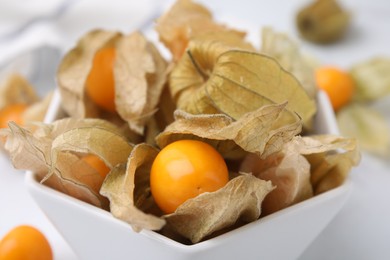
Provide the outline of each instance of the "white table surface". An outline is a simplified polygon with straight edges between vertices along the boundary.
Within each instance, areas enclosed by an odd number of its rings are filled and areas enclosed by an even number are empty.
[[[255,2],[250,0],[230,1],[217,0],[213,2],[202,0],[215,14],[216,18],[245,29],[247,25],[252,28],[257,25],[259,29],[265,25],[272,25],[275,29],[287,32],[301,42],[303,50],[316,56],[322,63],[339,66],[347,69],[354,63],[376,56],[384,55],[390,57],[390,1],[384,0],[346,0],[340,1],[353,14],[353,23],[346,38],[340,43],[330,46],[318,46],[300,41],[292,19],[297,9],[307,1],[264,0]],[[390,259],[390,162],[363,153],[362,163],[350,175],[353,185],[351,196],[342,210],[328,226],[301,256],[299,260],[324,259],[330,259],[334,260],[351,259],[361,260],[370,259],[380,260]],[[36,205],[28,193],[23,181],[24,173],[13,169],[5,155],[0,154],[0,238],[13,227],[20,224],[30,224],[36,226],[46,234],[53,248],[56,260],[72,260],[78,258],[73,252]],[[17,38],[7,42],[0,42],[0,57],[9,48],[21,45]],[[40,34],[25,32],[20,38],[36,39]],[[259,42],[259,36],[251,33],[250,38],[255,42]],[[38,28],[39,32],[52,32],[53,26],[45,29]],[[0,21],[3,14],[1,8],[4,0],[0,0]],[[55,34],[54,42],[60,42]],[[35,27],[43,27],[40,23]],[[41,4],[46,1],[36,1]],[[65,49],[70,46],[60,46]],[[71,27],[64,26],[64,30]],[[14,49],[7,52],[9,55]],[[388,116],[390,125],[390,112]]]

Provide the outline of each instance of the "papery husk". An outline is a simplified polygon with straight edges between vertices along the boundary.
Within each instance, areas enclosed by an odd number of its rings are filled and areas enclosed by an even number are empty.
[[[16,169],[29,170],[39,173],[43,172],[47,172],[47,168],[46,161],[50,161],[49,157],[50,151],[51,140],[47,137],[43,136],[38,138],[35,137],[33,132],[28,129],[23,128],[19,126],[13,122],[8,123],[9,129],[0,129],[0,136],[5,138],[4,148],[10,156],[11,161],[13,165]]]
[[[55,162],[56,166],[56,174],[46,175],[42,178],[41,182],[50,187],[76,198],[88,203],[107,210],[109,204],[107,199],[99,194],[99,190],[103,182],[104,178],[92,167],[86,162],[82,160],[82,156],[69,152],[59,154]]]
[[[102,113],[95,103],[93,103],[86,94],[85,89],[85,83],[93,64],[93,60],[97,51],[104,47],[114,45],[117,39],[121,37],[121,33],[113,31],[98,30],[94,30],[84,35],[77,43],[76,46],[67,53],[63,58],[59,66],[57,74],[57,79],[62,99],[62,105],[66,113],[72,117],[78,118],[93,117],[97,117]]]
[[[50,153],[51,164],[48,175],[44,178],[48,178],[53,175],[57,176],[62,180],[66,180],[65,183],[69,181],[78,184],[83,187],[90,189],[93,195],[92,198],[98,199],[100,203],[95,205],[107,209],[108,203],[104,197],[99,194],[100,189],[104,179],[100,174],[79,157],[73,157],[77,154],[93,154],[97,156],[111,169],[120,164],[126,162],[133,146],[121,132],[112,124],[103,120],[91,119],[88,120],[84,119],[73,128],[60,134],[52,141]],[[76,188],[71,196],[79,196]]]
[[[76,47],[66,54],[59,68],[58,75],[58,79],[60,91],[62,98],[62,103],[66,112],[71,116],[76,118],[95,117],[99,117],[104,118],[119,125],[124,121],[127,122],[131,130],[140,135],[143,134],[145,125],[151,116],[156,112],[158,103],[169,71],[168,65],[154,45],[145,38],[141,33],[137,32],[127,35],[123,35],[118,32],[100,30],[96,30],[88,33],[77,43]],[[86,85],[86,81],[93,64],[93,60],[96,52],[105,47],[114,47],[116,51],[116,55],[113,68],[115,83],[115,104],[118,115],[104,111],[89,98],[85,91]]]
[[[67,118],[63,118],[48,124],[44,123],[39,123],[33,124],[37,126],[34,130],[34,136],[40,138],[44,138],[46,137],[51,139],[51,143],[56,137],[66,132],[74,129],[79,128],[93,127],[106,130],[121,136],[129,137],[127,129],[119,127],[106,120],[89,118],[85,119]]]
[[[292,142],[288,142],[279,153],[273,154],[264,159],[254,154],[249,154],[242,163],[240,170],[245,171],[252,172],[254,176],[264,180],[270,180],[276,188],[263,200],[263,214],[267,215],[312,197],[313,195],[313,191],[310,179],[310,165],[306,158],[297,152],[288,145]]]
[[[376,57],[369,60],[353,65],[350,71],[350,75],[354,80],[356,84],[356,87],[353,99],[357,101],[374,101],[380,99],[385,96],[390,94],[390,58],[386,57]]]
[[[96,186],[96,182],[103,182],[102,177],[80,160],[76,155],[68,154],[59,161],[58,168],[67,168],[62,171],[66,174],[76,171],[82,180],[83,176],[87,176],[86,180],[90,180],[87,184],[75,181],[70,178],[62,178],[57,175],[47,176],[50,150],[51,138],[43,136],[37,137],[35,134],[13,123],[9,123],[9,129],[0,129],[0,135],[6,131],[7,141],[4,148],[8,151],[12,162],[15,168],[33,171],[39,176],[39,181],[44,180],[46,185],[71,196],[86,202],[103,208],[107,208],[107,201],[92,189]]]
[[[336,115],[337,121],[342,136],[353,137],[357,139],[360,147],[362,150],[384,157],[390,157],[390,128],[384,116],[377,111],[366,104],[357,103],[353,103],[342,108]]]
[[[105,196],[110,200],[110,212],[116,217],[130,224],[134,230],[138,232],[143,229],[154,230],[160,230],[165,224],[165,220],[151,214],[145,213],[154,203],[150,192],[149,179],[151,166],[155,157],[157,156],[158,150],[150,145],[144,144],[139,144],[134,147],[128,159],[127,163],[121,164],[114,168],[112,172],[108,175],[101,188],[100,193]],[[143,212],[140,208],[144,210]]]
[[[315,195],[319,194],[339,186],[342,185],[350,172],[353,166],[357,166],[360,161],[360,154],[357,141],[355,138],[349,138],[331,135],[318,135],[316,136],[298,137],[294,138],[293,143],[294,149],[299,153],[305,156],[308,160],[311,166],[311,181]]]
[[[262,159],[255,155],[251,154],[246,157],[241,166],[240,170],[245,171],[252,171],[254,175],[261,179],[270,180],[276,187],[265,199],[263,203],[263,210],[264,214],[269,214],[277,211],[309,198],[315,195],[334,188],[342,184],[347,177],[352,167],[359,163],[360,157],[355,139],[329,135],[319,135],[315,136],[296,136],[291,141],[287,142],[281,151],[266,158]]]
[[[130,128],[139,134],[143,134],[145,126],[150,118],[156,111],[164,85],[167,79],[168,68],[167,64],[154,45],[150,42],[139,32],[135,32],[130,35],[121,37],[116,44],[117,55],[114,68],[116,100],[115,101],[117,110],[119,114],[124,120],[128,122]]]
[[[207,94],[206,89],[202,87],[210,77],[213,70],[214,63],[221,54],[231,49],[231,46],[227,45],[222,42],[216,41],[193,41],[190,44],[186,52],[172,71],[169,77],[169,82],[170,92],[177,107],[182,109],[183,107],[186,108],[186,102],[191,101],[191,103],[196,103],[190,99],[197,99],[198,103],[191,106],[188,112],[195,114],[207,113],[209,114],[218,113],[217,109],[213,107],[211,101],[207,100]]]
[[[121,153],[112,155],[108,152],[113,150],[103,146],[108,144],[103,142],[108,135],[113,136],[112,141],[122,137],[123,130],[104,120],[98,119],[80,119],[66,118],[49,124],[37,123],[23,128],[13,123],[9,123],[9,129],[5,129],[1,131],[0,135],[6,137],[5,148],[10,155],[11,160],[15,168],[31,170],[37,173],[42,177],[41,181],[67,194],[97,206],[105,208],[107,206],[107,202],[105,198],[99,195],[100,186],[103,181],[103,177],[95,170],[86,163],[79,154],[81,152],[93,153],[100,157],[107,165],[112,167],[119,160],[116,158],[124,156],[124,151],[120,149]],[[93,144],[100,147],[95,147],[91,144],[96,136],[88,140],[86,139],[87,135],[83,135],[83,130],[92,128],[97,131],[104,131],[104,137],[102,141],[97,137],[99,144]],[[125,139],[122,142],[131,147],[133,146]],[[63,145],[62,141],[68,144]],[[76,130],[81,128],[81,132]],[[125,163],[127,158],[123,159]]]
[[[95,127],[97,126],[91,126],[89,127],[79,127],[65,132],[55,138],[52,143],[51,148],[51,170],[54,171],[57,167],[57,160],[60,153],[65,153],[69,152],[78,153],[91,153],[100,157],[109,168],[112,168],[118,164],[126,162],[129,155],[134,146],[127,141],[125,137],[106,129]]]
[[[0,85],[0,109],[12,104],[24,104],[29,105],[38,102],[39,98],[33,86],[28,82],[26,78],[21,75],[16,73],[11,73],[13,74],[8,75]]]
[[[231,180],[222,188],[214,192],[209,192],[203,193],[194,198],[188,200],[178,207],[174,213],[163,216],[169,226],[179,234],[191,240],[192,243],[196,243],[215,232],[224,228],[231,226],[239,220],[246,222],[250,222],[259,218],[262,210],[261,205],[264,198],[273,188],[271,183],[257,178],[249,174],[244,174]]]
[[[194,98],[193,94],[200,96],[199,98],[203,103],[199,102],[196,109],[197,113],[217,113],[217,111],[207,99],[201,100],[206,94],[204,89],[198,90],[210,77],[213,71],[213,67],[219,56],[230,50],[235,50],[244,49],[247,47],[245,42],[241,39],[235,37],[234,34],[222,33],[216,33],[217,38],[214,38],[214,34],[206,34],[191,41],[185,55],[180,60],[177,66],[175,66],[170,76],[169,82],[170,92],[177,106],[180,106],[189,99]]]
[[[315,98],[318,91],[315,81],[314,75],[315,67],[311,61],[306,57],[302,53],[299,48],[298,44],[291,39],[287,34],[275,32],[272,28],[268,27],[264,27],[262,31],[262,35],[261,40],[262,42],[260,52],[270,56],[276,59],[286,71],[288,71],[294,75],[300,82],[302,86],[311,98]]]
[[[349,26],[351,18],[349,13],[341,6],[337,0],[315,0],[297,12],[296,21],[297,27],[302,37],[307,40],[316,43],[326,44],[335,42],[343,37]]]
[[[236,119],[247,113],[265,105],[288,102],[287,108],[283,116],[282,124],[290,123],[295,120],[293,113],[297,113],[302,119],[308,125],[316,111],[316,105],[314,100],[310,98],[297,79],[291,74],[283,69],[276,60],[262,54],[241,50],[227,50],[231,47],[220,44],[211,44],[206,42],[201,44],[191,46],[170,75],[170,82],[171,92],[177,103],[178,108],[193,114],[203,114],[224,113]]]
[[[210,45],[215,44],[222,44],[230,50],[232,49],[252,51],[255,52],[256,50],[254,46],[250,43],[246,41],[244,34],[239,34],[235,31],[228,31],[224,31],[208,32],[201,34],[192,37],[189,43],[189,46],[194,45],[205,43]],[[219,56],[218,51],[213,55]]]
[[[234,34],[243,39],[245,37],[245,33],[240,31],[229,29],[226,26],[218,24],[214,21],[213,22],[212,13],[203,6],[190,0],[180,0],[175,2],[171,9],[158,19],[155,28],[159,35],[159,38],[172,54],[173,62],[178,61],[183,54],[190,40],[195,37],[206,33],[223,32]]]
[[[200,139],[214,146],[223,156],[228,157],[240,151],[256,153],[261,157],[265,157],[280,150],[284,144],[300,133],[302,128],[301,121],[297,117],[295,122],[289,125],[279,126],[278,122],[287,104],[283,104],[264,106],[254,111],[249,112],[236,121],[226,115],[220,114],[206,115],[208,114],[192,115],[178,109],[175,113],[175,121],[171,124],[160,134],[156,138],[156,142],[161,149],[170,143],[182,139]]]

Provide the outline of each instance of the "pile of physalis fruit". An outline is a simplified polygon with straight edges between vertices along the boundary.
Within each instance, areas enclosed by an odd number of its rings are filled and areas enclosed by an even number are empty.
[[[62,100],[61,107],[68,116],[47,124],[38,123],[21,127],[13,123],[0,133],[7,138],[5,145],[15,167],[35,171],[40,177],[42,183],[76,198],[110,211],[115,217],[127,222],[137,231],[144,229],[154,230],[183,243],[196,243],[227,231],[341,185],[354,165],[358,165],[359,155],[355,140],[332,135],[312,135],[313,119],[317,111],[316,92],[312,69],[295,44],[285,35],[265,29],[262,38],[262,48],[258,50],[245,40],[245,33],[216,23],[206,8],[189,0],[179,0],[156,23],[155,28],[161,41],[172,54],[169,62],[160,54],[159,49],[140,32],[134,32],[126,35],[115,31],[95,30],[83,36],[74,48],[65,55],[58,69],[57,81]],[[185,201],[170,213],[162,211],[157,205],[150,186],[150,173],[154,160],[163,148],[179,140],[197,140],[210,145],[224,158],[229,174],[227,183],[217,190],[200,193]],[[113,78],[115,92],[102,97],[113,96],[111,104],[94,96],[90,81],[109,85],[109,79],[91,79],[95,64],[104,61],[111,65],[101,65],[112,68],[105,75]],[[102,175],[84,159],[92,155],[98,157],[109,169],[107,176]]]

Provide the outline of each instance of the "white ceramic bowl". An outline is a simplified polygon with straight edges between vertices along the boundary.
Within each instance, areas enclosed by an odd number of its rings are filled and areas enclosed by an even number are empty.
[[[145,230],[137,233],[126,223],[113,217],[110,213],[73,198],[40,184],[36,179],[34,173],[28,172],[25,181],[32,196],[50,220],[70,245],[81,260],[86,259],[157,259],[161,260],[220,259],[296,259],[326,226],[342,207],[349,195],[351,185],[348,181],[339,187],[287,208],[214,238],[192,245],[186,245],[179,243],[152,231]],[[315,122],[317,133],[338,133],[336,122],[328,100],[324,93],[318,93],[319,110]],[[57,115],[60,99],[57,92],[54,99],[46,120],[53,120]]]

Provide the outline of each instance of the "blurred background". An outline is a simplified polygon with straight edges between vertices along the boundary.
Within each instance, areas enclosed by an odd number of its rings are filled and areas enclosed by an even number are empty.
[[[115,0],[106,1],[98,0],[16,0],[12,1],[0,0],[0,80],[11,71],[17,71],[26,76],[33,84],[41,96],[56,87],[55,74],[58,63],[65,52],[74,46],[78,38],[91,29],[100,28],[118,30],[127,33],[137,30],[141,30],[154,41],[158,40],[153,28],[155,19],[161,15],[174,1],[170,0],[147,0],[137,1]],[[315,57],[320,64],[336,66],[347,70],[355,64],[376,57],[390,57],[390,0],[341,0],[337,1],[351,14],[351,23],[343,38],[333,44],[321,45],[306,41],[300,35],[296,26],[295,19],[298,11],[312,1],[306,0],[256,0],[216,0],[212,1],[196,0],[210,9],[216,20],[231,26],[248,32],[248,38],[259,47],[261,27],[270,26],[277,31],[288,33],[301,47],[302,51]],[[362,163],[350,176],[354,186],[351,196],[345,207],[299,259],[390,259],[390,249],[387,244],[390,239],[390,165],[388,160],[364,152]],[[25,189],[23,182],[23,172],[14,170],[5,156],[0,153],[0,204],[2,208],[0,216],[0,238],[12,227],[22,223],[28,223],[39,227],[48,237],[54,249],[56,259],[77,259],[77,257],[36,206]],[[375,106],[383,112],[390,125],[390,105],[385,97]]]

